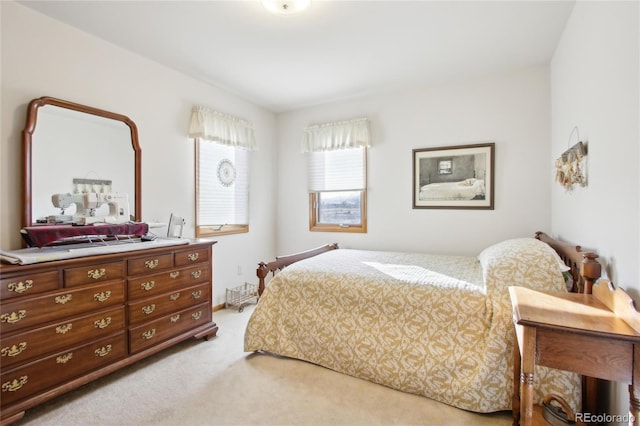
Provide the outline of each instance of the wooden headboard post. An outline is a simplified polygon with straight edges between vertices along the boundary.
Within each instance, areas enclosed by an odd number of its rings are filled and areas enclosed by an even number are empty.
[[[339,248],[337,243],[333,243],[331,244],[327,244],[317,248],[289,255],[276,257],[276,260],[268,263],[260,262],[256,272],[259,281],[258,290],[258,295],[261,296],[265,288],[265,279],[269,273],[275,274],[278,271],[291,264],[304,259],[315,256],[324,252],[337,249]]]
[[[580,270],[580,274],[584,279],[584,288],[579,290],[579,292],[583,292],[591,295],[593,285],[597,279],[601,276],[601,264],[597,261],[598,255],[591,252],[587,252],[583,254],[583,259],[581,263]]]
[[[264,262],[259,262],[259,265],[256,271],[256,274],[258,278],[259,283],[258,286],[258,294],[261,295],[264,290],[265,286],[265,279],[268,274],[268,268],[266,263]]]
[[[601,276],[601,264],[597,261],[598,255],[593,252],[583,252],[581,246],[568,244],[552,238],[543,232],[539,231],[535,233],[535,238],[551,246],[558,254],[563,261],[570,269],[574,284],[573,292],[591,294],[593,285],[597,279]]]

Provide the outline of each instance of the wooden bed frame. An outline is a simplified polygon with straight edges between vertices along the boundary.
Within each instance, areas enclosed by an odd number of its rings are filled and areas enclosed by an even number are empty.
[[[552,238],[543,232],[539,231],[535,233],[535,238],[546,243],[555,250],[567,266],[571,268],[569,272],[572,276],[574,284],[571,292],[591,294],[593,285],[597,279],[601,276],[601,264],[597,262],[598,255],[591,251],[583,252],[581,246],[568,244]]]
[[[257,276],[259,280],[258,295],[261,296],[265,288],[265,279],[270,272],[273,275],[287,266],[301,260],[315,256],[325,252],[340,248],[336,242],[331,244],[327,244],[317,248],[293,254],[276,257],[276,260],[268,263],[260,262],[257,271]]]
[[[591,294],[591,290],[594,283],[601,275],[601,265],[597,261],[598,255],[593,252],[583,252],[579,245],[572,245],[555,239],[543,232],[539,231],[535,233],[535,238],[546,243],[554,249],[567,266],[571,268],[570,271],[574,283],[572,292],[585,293]],[[273,276],[277,272],[292,264],[301,260],[315,256],[328,251],[334,250],[339,248],[337,243],[328,244],[309,250],[289,255],[279,256],[273,262],[260,262],[256,272],[259,282],[258,292],[261,296],[265,288],[265,280],[270,272]]]

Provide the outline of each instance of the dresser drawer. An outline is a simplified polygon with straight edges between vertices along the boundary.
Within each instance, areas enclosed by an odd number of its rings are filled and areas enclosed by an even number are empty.
[[[175,266],[185,266],[197,263],[207,262],[209,259],[209,250],[205,248],[201,249],[196,249],[181,251],[175,253]]]
[[[128,280],[128,296],[129,300],[154,296],[165,292],[172,291],[183,287],[208,281],[209,277],[210,263],[203,263],[189,268],[174,269],[160,273],[131,279]]]
[[[106,281],[123,278],[124,274],[124,269],[123,262],[117,262],[113,263],[92,265],[88,265],[83,267],[64,269],[64,286],[69,287]]]
[[[129,345],[131,353],[135,353],[152,346],[188,330],[211,321],[211,306],[207,302],[194,307],[169,315],[131,329],[129,332]]]
[[[171,268],[173,267],[173,256],[172,252],[167,254],[163,254],[143,257],[128,260],[127,267],[128,275],[148,274],[155,271],[159,271]]]
[[[0,393],[3,407],[35,393],[52,387],[108,364],[112,363],[126,356],[126,333],[123,333],[84,345],[73,348],[11,370],[2,372],[0,381],[1,385]]]
[[[0,305],[0,335],[27,327],[50,321],[52,321],[102,309],[124,303],[124,282],[121,280],[108,283],[81,287],[49,293],[31,298],[27,301],[18,300],[13,302]]]
[[[197,286],[179,289],[175,291],[134,303],[128,304],[128,315],[130,323],[138,323],[187,308],[196,304],[209,300],[211,285],[207,283]]]
[[[54,290],[58,288],[59,274],[57,270],[48,272],[18,275],[12,277],[0,279],[0,299],[5,300],[13,297],[31,295]]]
[[[3,335],[0,339],[0,362],[3,369],[32,358],[61,350],[62,348],[74,346],[86,341],[99,339],[125,329],[125,322],[124,307],[120,306],[113,309],[102,311],[88,315],[73,318],[47,326],[21,333],[15,333],[9,336]]]

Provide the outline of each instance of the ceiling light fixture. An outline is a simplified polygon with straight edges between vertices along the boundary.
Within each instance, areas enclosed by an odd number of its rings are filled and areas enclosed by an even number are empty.
[[[308,8],[311,4],[311,0],[261,0],[263,5],[269,12],[280,15],[289,15],[298,13]]]

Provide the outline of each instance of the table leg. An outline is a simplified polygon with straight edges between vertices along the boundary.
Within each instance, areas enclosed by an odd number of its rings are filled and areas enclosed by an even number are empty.
[[[633,349],[634,354],[633,357],[633,365],[632,380],[629,387],[630,399],[629,414],[630,416],[629,421],[629,425],[638,426],[640,425],[640,345],[634,344]]]
[[[636,426],[640,425],[640,418],[639,420],[640,412],[640,400],[637,395],[638,390],[634,388],[634,384],[629,386],[630,398],[629,415],[630,415],[628,424],[631,426]]]
[[[522,390],[520,414],[521,424],[525,426],[531,426],[533,422],[534,376],[535,357],[536,347],[536,328],[524,326],[522,330],[522,354],[520,379],[522,386]]]
[[[518,426],[520,419],[520,384],[521,362],[521,357],[516,329],[514,328],[513,357],[513,384],[512,407],[513,426]]]

